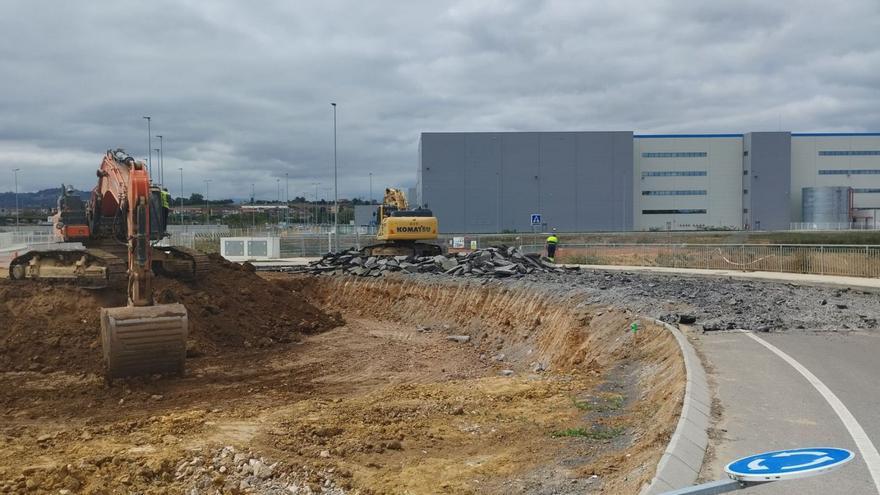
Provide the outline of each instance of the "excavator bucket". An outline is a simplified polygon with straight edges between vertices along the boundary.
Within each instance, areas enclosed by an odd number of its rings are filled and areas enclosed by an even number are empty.
[[[171,374],[184,375],[188,318],[186,307],[181,304],[166,304],[144,307],[122,307],[101,309],[101,333],[106,375],[108,379],[151,374]]]

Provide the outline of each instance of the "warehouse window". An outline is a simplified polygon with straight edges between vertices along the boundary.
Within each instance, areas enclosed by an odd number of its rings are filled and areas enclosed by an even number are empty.
[[[644,152],[640,155],[644,158],[690,158],[707,157],[707,152]]]
[[[649,172],[642,172],[642,177],[659,177],[682,176],[707,176],[707,171],[651,171]]]
[[[659,209],[655,210],[642,210],[642,214],[703,214],[707,213],[707,209]]]
[[[880,193],[880,188],[854,188],[852,189],[854,193]]]
[[[818,171],[819,175],[876,175],[880,174],[880,169],[843,169],[839,170],[833,169],[823,169]]]
[[[818,152],[819,156],[880,156],[880,150],[824,150]]]
[[[642,196],[681,196],[704,195],[708,194],[706,190],[658,190],[656,191],[642,191]]]

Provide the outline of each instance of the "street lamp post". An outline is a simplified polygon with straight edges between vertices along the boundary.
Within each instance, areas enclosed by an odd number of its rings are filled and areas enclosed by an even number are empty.
[[[161,177],[161,159],[159,158],[160,154],[160,148],[157,148],[153,150],[156,151],[157,155],[157,162],[158,160],[157,167],[158,172],[157,175],[158,181],[160,185],[164,185],[164,184]]]
[[[15,203],[16,217],[16,231],[20,233],[19,214],[19,201],[18,188],[17,175],[21,168],[17,168],[13,170],[14,174]]]
[[[251,212],[252,210],[252,229],[255,229],[255,197],[255,185],[256,184],[252,183],[251,205],[252,207]]]
[[[313,208],[314,212],[314,216],[316,229],[316,231],[319,224],[318,217],[318,209],[317,205],[318,197],[318,189],[319,183],[317,182],[312,184],[315,186],[315,192]]]
[[[210,216],[209,193],[209,185],[212,180],[213,179],[205,179],[204,181],[206,185],[206,195],[205,199],[206,203],[206,224],[210,224]]]
[[[142,118],[147,120],[148,126],[148,172],[150,176],[152,176],[151,159],[152,155],[151,146],[152,141],[151,130],[151,116],[143,116]]]
[[[333,129],[334,151],[334,226],[333,230],[334,238],[334,252],[338,252],[338,218],[339,214],[338,195],[338,184],[337,161],[337,105],[335,102],[331,104],[333,108]]]
[[[289,196],[289,173],[285,173],[285,205],[288,208],[285,210],[287,227],[289,228],[290,224],[290,218],[289,211],[290,213]]]
[[[372,180],[373,174],[371,171],[369,174],[369,186],[370,195],[369,197],[371,206],[373,203],[373,185]]]
[[[184,222],[183,211],[183,167],[178,168],[180,175],[180,196],[179,200],[180,204],[180,221],[182,226]]]
[[[160,145],[158,153],[159,167],[159,180],[160,184],[164,186],[164,171],[163,148],[163,135],[156,135],[160,142]]]

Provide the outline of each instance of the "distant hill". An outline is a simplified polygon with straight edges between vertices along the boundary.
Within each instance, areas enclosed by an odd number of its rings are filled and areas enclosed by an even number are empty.
[[[61,187],[56,188],[46,189],[37,192],[23,193],[19,193],[19,208],[54,208],[57,204],[57,200],[61,193]],[[0,195],[0,207],[5,208],[15,208],[15,196],[14,192],[2,192]],[[83,191],[75,190],[74,192],[86,201],[90,196],[90,191]]]

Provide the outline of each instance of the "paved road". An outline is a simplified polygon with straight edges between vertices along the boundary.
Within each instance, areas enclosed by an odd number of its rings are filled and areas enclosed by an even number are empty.
[[[846,448],[856,452],[856,460],[837,471],[821,476],[754,487],[736,493],[762,495],[789,494],[831,494],[874,495],[879,494],[866,464],[844,424],[823,396],[791,365],[744,333],[726,332],[694,336],[695,344],[703,353],[717,387],[716,394],[724,411],[716,427],[718,435],[712,442],[716,455],[705,464],[702,475],[705,479],[722,479],[724,464],[739,457],[768,450],[826,445]],[[880,335],[875,334],[801,333],[759,334],[759,336],[793,358],[815,375],[844,403],[875,445],[880,445]]]

